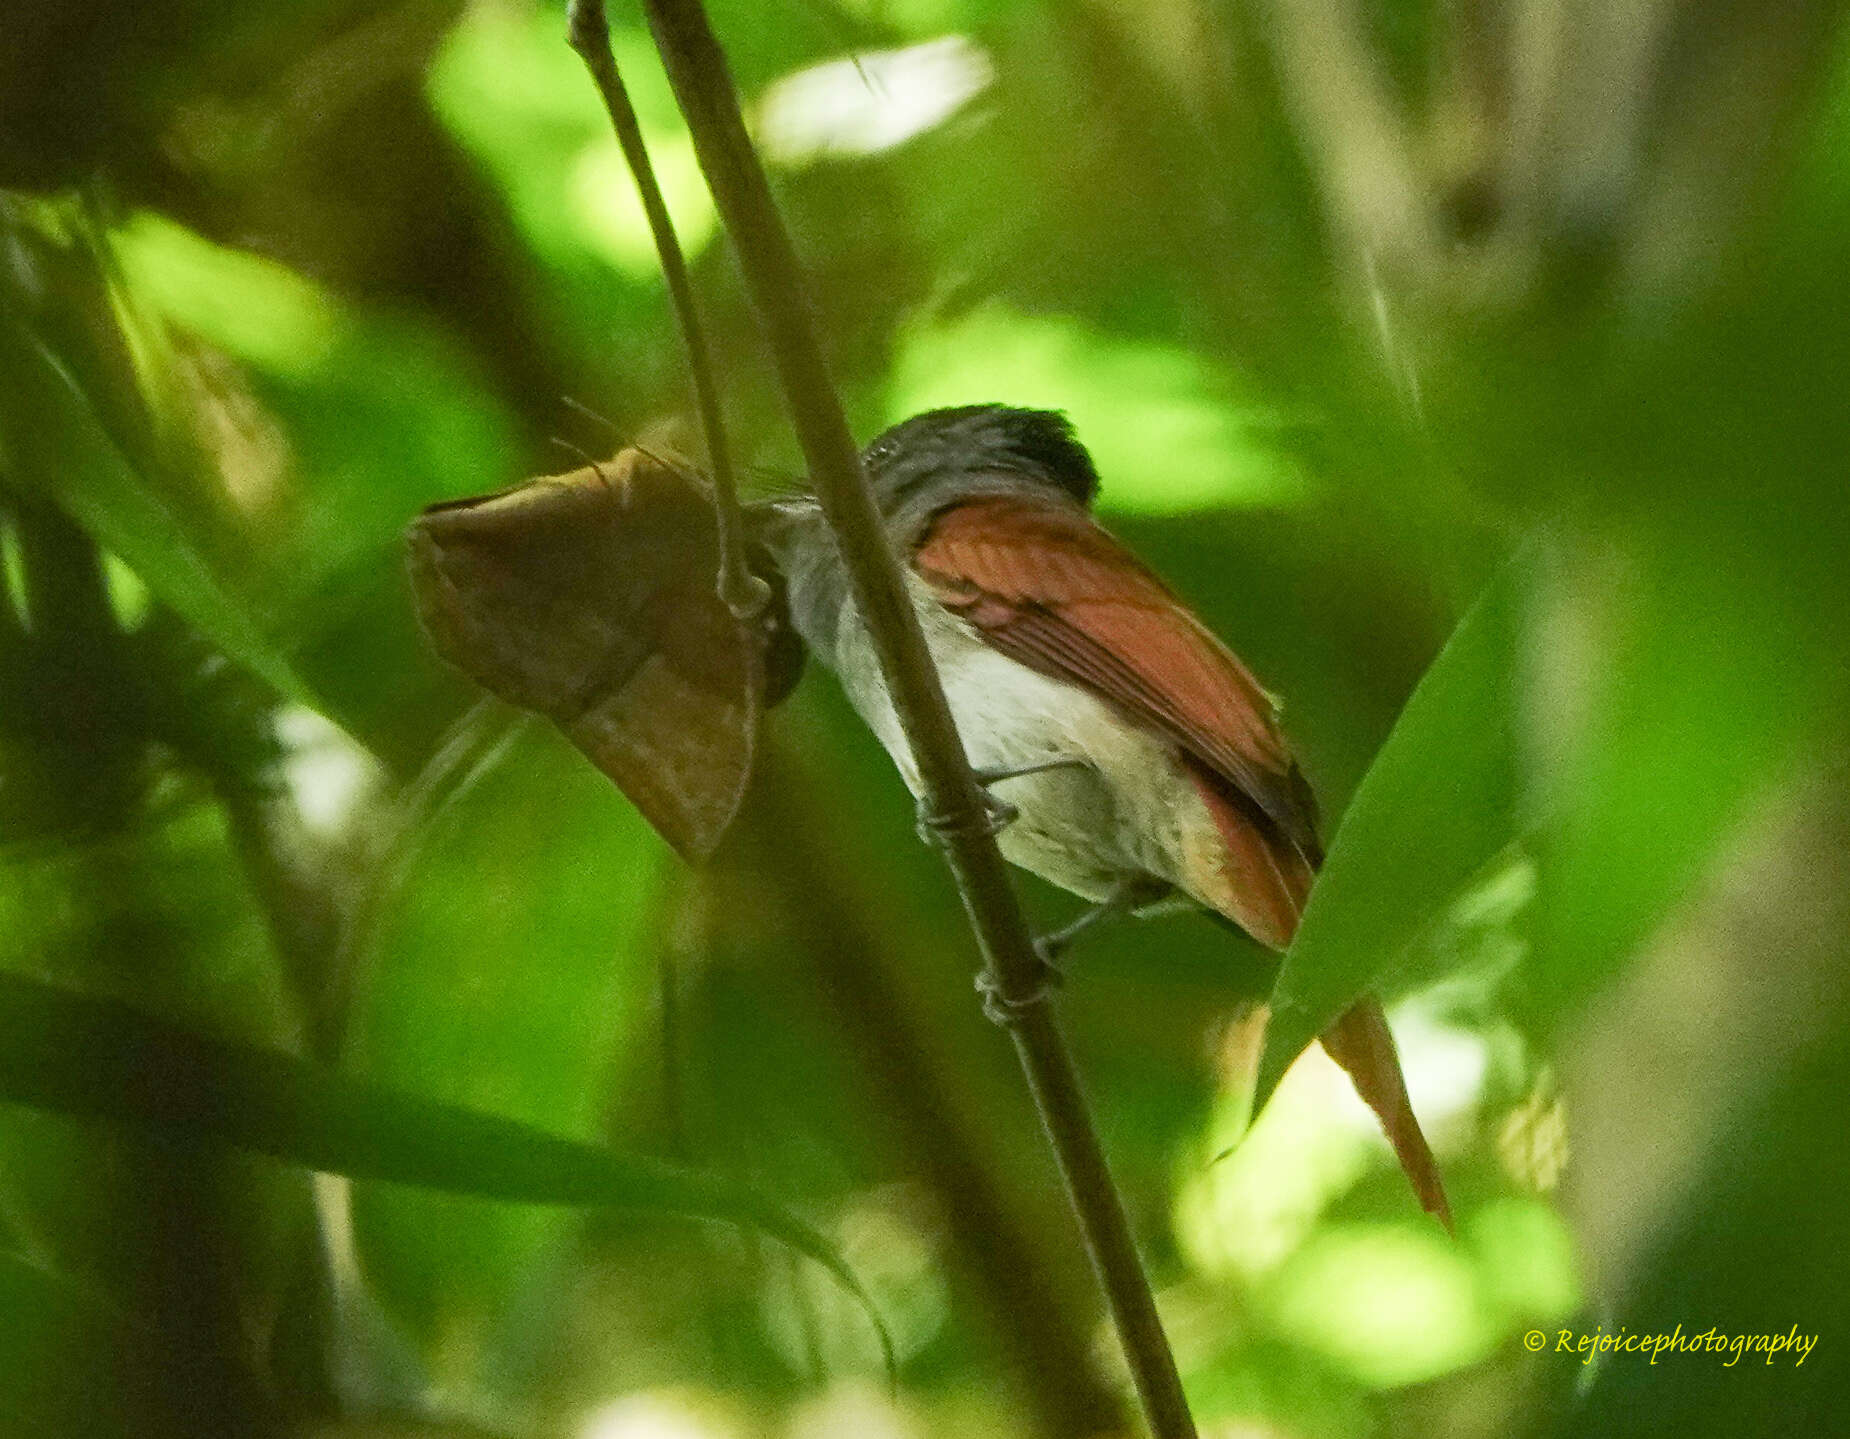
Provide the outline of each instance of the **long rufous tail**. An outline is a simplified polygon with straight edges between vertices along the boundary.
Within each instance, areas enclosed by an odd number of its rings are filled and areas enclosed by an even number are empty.
[[[1319,1037],[1329,1056],[1349,1074],[1358,1093],[1377,1116],[1424,1209],[1439,1219],[1448,1232],[1456,1233],[1441,1175],[1411,1105],[1392,1035],[1379,1002],[1371,997],[1358,1001]]]
[[[1314,878],[1316,855],[1308,856],[1261,817],[1231,798],[1226,783],[1193,766],[1190,774],[1213,816],[1224,844],[1209,883],[1201,885],[1197,897],[1263,944],[1281,951],[1289,945]],[[1394,1042],[1379,1001],[1367,996],[1355,1003],[1319,1037],[1327,1053],[1349,1074],[1357,1092],[1377,1116],[1422,1206],[1455,1233],[1442,1179],[1411,1105]]]

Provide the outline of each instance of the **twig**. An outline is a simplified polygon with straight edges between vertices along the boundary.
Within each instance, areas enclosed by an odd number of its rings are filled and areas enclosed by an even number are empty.
[[[602,98],[641,199],[685,347],[688,367],[714,487],[719,561],[717,589],[721,601],[741,622],[761,614],[769,599],[769,586],[750,571],[744,556],[743,529],[734,474],[709,355],[685,261],[650,160],[638,120],[616,67],[603,0],[571,0],[568,11],[568,41],[584,62]]]
[[[806,283],[744,124],[728,67],[698,0],[644,0],[646,14],[768,340],[812,479],[849,573],[854,601],[867,624],[996,995],[1017,1016],[1010,1029],[1118,1331],[1152,1432],[1159,1439],[1192,1439],[1196,1432],[1141,1263],[1066,1047],[1043,997],[1042,971],[991,829],[990,820],[865,477],[813,325]]]

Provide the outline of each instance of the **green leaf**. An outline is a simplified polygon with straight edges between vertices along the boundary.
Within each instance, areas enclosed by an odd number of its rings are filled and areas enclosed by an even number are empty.
[[[1466,614],[1413,693],[1345,814],[1294,941],[1283,961],[1272,994],[1273,1015],[1260,1068],[1255,1107],[1264,1103],[1293,1059],[1357,997],[1393,971],[1412,940],[1475,873],[1520,832],[1517,744],[1517,640],[1529,567],[1527,550],[1510,560]]]
[[[165,487],[143,471],[148,457],[131,457],[93,398],[92,383],[105,380],[80,374],[32,325],[11,315],[0,324],[0,370],[8,379],[0,394],[0,452],[10,481],[33,486],[68,512],[105,547],[122,558],[161,599],[233,657],[284,694],[308,704],[308,690],[245,600],[231,591],[197,541],[198,526]]]
[[[506,736],[411,822],[369,903],[343,1056],[350,1069],[403,1090],[528,1122],[580,1139],[599,1134],[605,1104],[646,1038],[658,951],[649,934],[669,853],[630,804],[551,727],[531,719],[506,732],[508,712],[494,705],[481,711],[484,734]],[[579,1217],[369,1186],[354,1195],[355,1241],[378,1296],[431,1351],[431,1364],[478,1370],[482,1359],[471,1338],[500,1332],[539,1272],[566,1270]],[[468,756],[467,742],[443,753]],[[441,786],[440,767],[426,775]]]
[[[562,43],[560,15],[550,8],[525,13],[474,8],[450,31],[429,72],[428,91],[439,118],[491,176],[506,196],[515,221],[538,254],[561,267],[592,256],[653,283],[659,268],[652,235],[608,122],[577,57]],[[612,44],[682,246],[695,261],[716,233],[716,212],[694,157],[692,145],[645,28],[613,26]]]
[[[277,1051],[199,1036],[116,1002],[93,999],[17,975],[0,975],[0,1099],[43,1109],[214,1140],[318,1171],[526,1203],[610,1207],[726,1221],[754,1227],[822,1265],[867,1308],[891,1367],[890,1341],[865,1291],[839,1254],[814,1230],[747,1186],[652,1159],[568,1141],[527,1125],[362,1083]]]

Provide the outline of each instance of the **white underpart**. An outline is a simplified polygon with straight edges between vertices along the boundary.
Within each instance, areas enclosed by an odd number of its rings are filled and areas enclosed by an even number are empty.
[[[971,762],[979,770],[1011,770],[1059,759],[1082,759],[1086,767],[1065,767],[996,782],[991,792],[1015,807],[1019,816],[998,837],[1003,855],[1012,862],[1088,899],[1104,899],[1124,879],[1152,875],[1207,903],[1218,883],[1198,870],[1221,852],[1222,842],[1208,808],[1167,741],[1132,724],[1089,690],[1036,672],[993,649],[969,625],[938,603],[920,581],[906,579]],[[851,606],[845,606],[837,637],[837,665],[846,694],[892,757],[915,796],[922,788],[865,629]]]

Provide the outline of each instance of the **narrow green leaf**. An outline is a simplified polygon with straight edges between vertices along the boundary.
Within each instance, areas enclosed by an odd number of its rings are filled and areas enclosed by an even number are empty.
[[[312,704],[307,688],[241,599],[229,591],[198,546],[190,526],[163,491],[119,447],[79,379],[50,346],[22,322],[0,324],[0,368],[8,377],[8,393],[0,406],[0,453],[7,455],[9,478],[35,486],[66,510],[104,546],[125,560],[154,593],[231,655],[286,696]]]
[[[119,1003],[94,999],[16,975],[0,974],[0,1099],[67,1114],[174,1131],[228,1144],[323,1172],[519,1202],[624,1208],[751,1225],[825,1267],[868,1310],[891,1368],[891,1344],[867,1294],[839,1254],[817,1232],[747,1186],[652,1159],[575,1143],[523,1124],[363,1083],[279,1052],[193,1034]]]
[[[1519,833],[1515,658],[1528,565],[1526,550],[1507,563],[1460,623],[1413,693],[1350,804],[1273,988],[1271,1021],[1254,1106],[1263,1104],[1292,1060],[1355,999],[1392,971],[1414,937],[1478,870]]]

